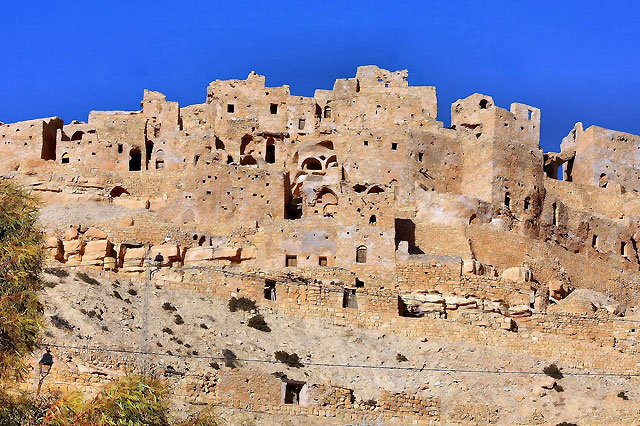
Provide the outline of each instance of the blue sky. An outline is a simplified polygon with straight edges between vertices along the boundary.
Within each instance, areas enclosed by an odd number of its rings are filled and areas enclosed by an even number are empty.
[[[207,83],[215,79],[244,78],[252,70],[267,76],[267,85],[289,84],[293,94],[312,95],[315,88],[331,88],[335,78],[354,76],[357,65],[375,64],[391,70],[408,68],[410,85],[436,85],[439,103],[439,119],[449,126],[451,102],[475,92],[492,95],[497,105],[507,108],[513,102],[522,102],[542,108],[542,147],[554,151],[576,121],[640,134],[640,54],[640,3],[628,1],[444,1],[222,1],[126,1],[103,2],[45,1],[10,2],[0,15],[0,121],[9,122],[58,114],[66,123],[74,119],[86,120],[89,110],[138,109],[144,88],[159,90],[182,105],[205,102]]]

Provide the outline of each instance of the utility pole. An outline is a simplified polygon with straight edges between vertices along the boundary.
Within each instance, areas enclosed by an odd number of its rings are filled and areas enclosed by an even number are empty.
[[[164,257],[159,253],[152,262],[151,256],[152,254],[151,245],[150,243],[144,262],[143,266],[146,267],[146,275],[142,310],[143,308],[143,313],[142,336],[143,340],[142,345],[142,364],[143,375],[148,378],[150,374],[150,350],[149,343],[150,337],[149,324],[151,289],[151,284],[152,274],[158,270],[153,270],[153,265],[160,267],[164,261]]]
[[[142,336],[143,340],[142,345],[142,350],[143,354],[142,359],[143,364],[142,367],[143,375],[148,378],[149,374],[149,366],[150,362],[149,357],[149,320],[151,281],[152,274],[151,265],[152,265],[151,258],[151,247],[150,245],[144,260],[144,266],[146,269],[145,273],[146,275],[143,300],[143,313]]]

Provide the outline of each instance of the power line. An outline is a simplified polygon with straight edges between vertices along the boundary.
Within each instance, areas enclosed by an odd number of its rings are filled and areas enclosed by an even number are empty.
[[[184,266],[175,269],[182,270],[214,270],[228,276],[232,276],[262,280],[268,279],[272,281],[288,283],[290,285],[312,287],[329,292],[338,293],[342,294],[347,289],[352,289],[352,287],[345,287],[337,285],[332,288],[326,285],[309,282],[302,279],[293,279],[286,277],[261,275],[257,273],[249,273],[237,272],[214,266]],[[640,320],[616,317],[597,317],[548,312],[531,312],[531,316],[544,316],[561,317],[582,320],[602,321],[625,322],[640,324]],[[400,292],[396,290],[392,290],[388,293],[374,292],[367,290],[362,290],[358,289],[357,294],[385,298],[394,298],[401,297]],[[62,265],[45,268],[45,273],[47,269],[70,269],[78,267],[90,267],[94,265]],[[425,303],[425,300],[407,297],[402,297],[402,301],[413,301]],[[513,291],[513,288],[501,286],[493,286],[490,288],[496,288]],[[143,268],[147,268],[155,265],[148,263],[138,267]]]
[[[304,366],[328,367],[406,371],[415,372],[439,372],[454,373],[477,374],[495,374],[499,375],[503,374],[520,375],[544,375],[544,372],[537,371],[515,370],[500,370],[466,369],[435,367],[413,367],[356,364],[344,364],[324,362],[300,362]],[[49,344],[44,343],[45,346],[54,347],[60,349],[70,349],[96,352],[117,353],[122,353],[137,356],[144,356],[149,355],[162,357],[191,358],[216,361],[230,361],[231,359],[220,356],[194,355],[192,354],[172,354],[138,350],[117,349],[97,346],[80,346]],[[640,377],[640,373],[607,372],[573,371],[566,372],[562,371],[562,375],[569,376],[619,377]],[[263,359],[239,358],[233,358],[232,361],[251,363],[276,364],[280,364],[280,361]]]

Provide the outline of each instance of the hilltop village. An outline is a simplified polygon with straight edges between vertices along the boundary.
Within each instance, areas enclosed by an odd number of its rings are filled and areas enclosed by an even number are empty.
[[[409,86],[407,70],[393,71],[362,65],[354,78],[337,79],[332,90],[317,90],[312,98],[292,95],[288,86],[267,87],[264,76],[251,72],[245,80],[217,80],[208,85],[205,103],[182,107],[156,91],[144,90],[140,111],[90,111],[87,123],[53,117],[0,125],[0,176],[38,192],[43,203],[41,222],[47,233],[48,278],[56,282],[45,291],[50,330],[45,339],[57,361],[49,388],[94,390],[96,385],[130,371],[149,372],[172,383],[178,404],[218,404],[222,410],[253,413],[276,424],[341,424],[375,418],[395,424],[466,423],[637,422],[640,315],[638,242],[640,238],[640,136],[577,123],[562,141],[560,153],[544,152],[539,146],[541,119],[540,109],[516,102],[507,109],[495,105],[491,96],[476,93],[452,103],[450,128],[437,120],[436,88]],[[489,371],[520,370],[531,374],[503,376],[455,375],[461,369]],[[553,363],[564,368],[565,382],[534,373]],[[228,312],[229,298],[256,301],[250,312]],[[272,353],[285,350],[300,355],[300,366],[278,362]],[[259,310],[271,331],[245,325]],[[571,372],[612,372],[611,378],[571,376]],[[487,379],[502,383],[488,389]]]

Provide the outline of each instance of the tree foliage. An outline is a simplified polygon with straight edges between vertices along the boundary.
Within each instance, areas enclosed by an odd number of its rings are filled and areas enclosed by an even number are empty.
[[[36,199],[17,186],[0,182],[0,380],[5,381],[12,378],[19,377],[25,372],[24,356],[35,349],[42,324],[43,307],[38,298],[37,292],[43,288],[42,270],[44,258],[43,235],[37,224],[38,204]]]
[[[169,394],[166,387],[159,381],[136,376],[129,376],[110,383],[93,399],[85,399],[80,392],[69,393],[61,397],[56,394],[46,394],[37,398],[27,394],[7,394],[0,391],[0,425],[5,426],[172,426],[215,426],[226,424],[211,407],[191,415],[185,420],[172,420],[169,408]]]
[[[107,385],[92,401],[83,401],[82,396],[77,393],[70,394],[53,403],[42,423],[43,426],[163,426],[169,425],[169,413],[166,389],[158,380],[148,380],[135,376],[130,376]]]

